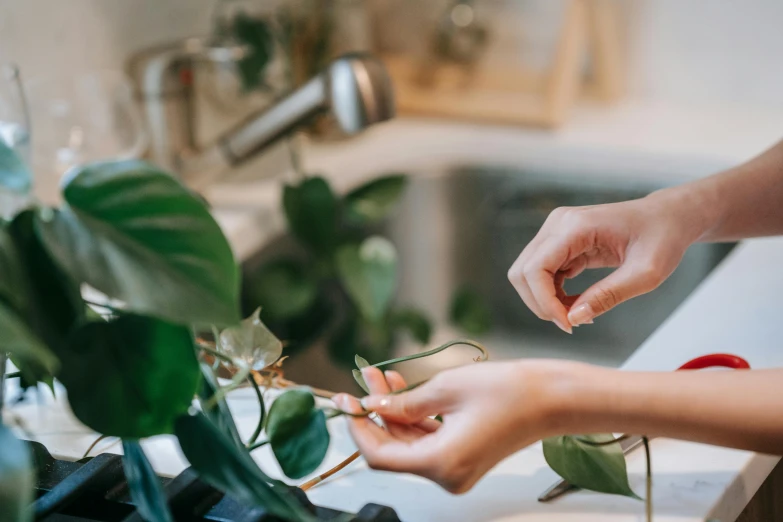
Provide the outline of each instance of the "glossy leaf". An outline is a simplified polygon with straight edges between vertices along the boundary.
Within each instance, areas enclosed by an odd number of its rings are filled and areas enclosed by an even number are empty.
[[[306,178],[298,186],[286,185],[283,194],[283,204],[290,231],[303,243],[321,253],[330,252],[336,246],[337,235],[338,202],[331,188],[323,178],[317,177]]]
[[[406,185],[407,180],[405,175],[391,175],[375,179],[351,191],[344,199],[346,221],[361,225],[372,224],[384,218],[398,201]]]
[[[430,340],[432,332],[432,325],[425,313],[412,307],[394,311],[392,318],[392,325],[397,328],[402,328],[408,331],[415,340],[422,344],[427,344]]]
[[[237,326],[227,328],[219,334],[219,349],[229,357],[240,359],[253,369],[259,371],[276,362],[282,354],[282,343],[264,324],[259,318],[260,308],[258,308],[251,316],[245,319]]]
[[[562,436],[544,439],[543,444],[544,455],[548,464],[556,473],[569,482],[584,489],[611,494],[616,494],[636,498],[640,498],[631,490],[628,480],[625,458],[619,444],[613,444],[605,446],[594,446],[583,443],[578,439],[584,439],[594,442],[604,442],[612,440],[614,436],[610,434],[600,434],[596,435]]]
[[[273,452],[285,475],[295,479],[301,478],[314,471],[322,463],[328,448],[330,439],[324,412],[316,407],[314,396],[309,389],[301,388],[287,390],[273,402],[268,414],[266,431]]]
[[[453,323],[461,328],[470,335],[480,335],[485,333],[491,328],[492,324],[491,312],[488,306],[482,297],[475,291],[467,287],[463,287],[454,294],[450,308],[450,318]]]
[[[172,522],[173,518],[170,513],[160,480],[155,473],[138,441],[128,440],[123,440],[123,465],[130,495],[136,507],[136,511],[145,522]]]
[[[220,430],[226,435],[231,438],[238,447],[245,447],[240,437],[230,410],[227,403],[224,398],[219,398],[214,406],[209,408],[204,407],[208,405],[219,388],[219,384],[210,365],[201,361],[200,365],[202,378],[198,393],[198,398],[203,410],[204,415]]]
[[[0,227],[0,297],[8,302],[16,311],[21,312],[27,309],[28,305],[27,288],[24,284],[24,271],[18,250],[8,227]]]
[[[59,211],[38,215],[37,225],[46,248],[76,283],[86,283],[109,296],[125,303],[128,310],[184,324],[201,323],[228,324],[238,321],[239,273],[226,238],[202,201],[171,176],[146,163],[137,161],[116,161],[88,165],[74,172],[62,192],[68,205]]]
[[[27,166],[18,153],[3,141],[2,136],[0,136],[0,185],[15,192],[22,193],[28,193],[32,184],[31,174]]]
[[[63,365],[58,377],[66,387],[71,408],[78,419],[99,433],[125,438],[140,438],[172,432],[175,419],[188,410],[198,386],[200,372],[194,349],[190,330],[186,327],[143,316],[124,315],[114,321],[88,323],[79,328],[71,337],[68,350],[63,354]]]
[[[357,369],[352,370],[352,374],[354,378],[357,383],[365,392],[369,394],[370,392],[369,388],[365,381],[361,372],[361,369],[370,366],[369,362],[365,359],[357,354],[354,359]]]
[[[299,504],[285,485],[271,479],[261,471],[245,449],[236,446],[224,433],[220,431],[202,414],[181,416],[175,423],[175,432],[183,453],[202,480],[241,501],[250,505],[264,506],[269,512],[287,521],[314,521],[315,517],[311,515]]]
[[[291,260],[277,260],[264,265],[247,277],[244,284],[248,300],[262,307],[264,317],[277,321],[285,320],[302,315],[311,307],[317,298],[318,286],[316,279],[299,263]]]
[[[46,375],[53,375],[59,367],[59,361],[37,336],[33,333],[22,319],[4,303],[0,302],[0,350],[11,355],[17,367],[21,370],[28,381],[34,382]]]
[[[35,218],[34,211],[26,210],[17,215],[10,224],[9,231],[17,250],[24,273],[19,283],[26,293],[26,303],[22,315],[33,332],[59,357],[66,346],[68,337],[73,330],[84,318],[86,308],[80,294],[79,287],[68,278],[51,258],[37,235],[34,224]]]
[[[367,239],[359,245],[349,245],[341,248],[337,253],[336,262],[339,275],[349,295],[363,316],[370,321],[379,321],[385,314],[394,295],[397,283],[397,254],[394,245],[384,238],[378,236],[374,236]]]
[[[0,424],[0,522],[25,522],[31,519],[31,512],[28,506],[33,499],[34,473],[31,455],[27,445],[15,437],[8,428]]]

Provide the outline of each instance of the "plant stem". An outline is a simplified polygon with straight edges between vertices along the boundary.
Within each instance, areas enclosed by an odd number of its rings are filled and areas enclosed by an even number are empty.
[[[3,420],[3,408],[5,400],[5,380],[7,377],[5,374],[6,362],[7,354],[4,352],[0,352],[0,425]]]
[[[474,347],[481,352],[481,355],[475,358],[474,361],[479,362],[488,360],[488,350],[482,345],[475,341],[467,339],[456,339],[443,344],[431,350],[411,355],[396,358],[371,365],[373,367],[379,368],[390,365],[417,359],[434,355],[454,345],[466,345]]]
[[[223,400],[228,393],[239,386],[250,375],[251,369],[246,363],[231,358],[212,348],[202,345],[197,345],[199,349],[212,356],[218,358],[227,362],[238,368],[237,372],[229,385],[219,388],[213,396],[203,405],[203,409],[209,410],[215,407],[220,400]]]
[[[301,490],[306,491],[340,471],[356,460],[362,455],[357,451],[337,465],[326,472],[306,482],[299,487]]]
[[[251,373],[248,378],[256,394],[260,408],[259,420],[257,425],[247,444],[250,446],[255,443],[263,429],[266,413],[263,395],[255,379],[255,375]]]
[[[647,522],[652,522],[653,518],[652,480],[651,455],[648,436],[643,436],[642,439],[644,445],[646,457],[646,491],[645,498],[646,518]]]
[[[266,440],[259,441],[252,444],[247,447],[248,452],[250,452],[263,446],[269,443],[270,442],[268,439],[264,439]]]
[[[97,445],[100,442],[108,437],[107,435],[100,435],[87,449],[82,457],[83,458],[84,458],[88,457],[91,452]]]

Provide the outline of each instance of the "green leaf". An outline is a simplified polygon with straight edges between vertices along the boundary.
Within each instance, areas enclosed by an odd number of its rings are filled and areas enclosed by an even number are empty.
[[[628,480],[625,458],[619,444],[613,444],[605,446],[594,446],[583,443],[578,439],[583,439],[594,442],[605,442],[616,438],[610,434],[600,434],[596,435],[562,436],[543,439],[543,449],[545,458],[549,466],[560,476],[572,484],[584,489],[605,493],[622,495],[638,499],[639,497],[631,490]]]
[[[250,91],[261,86],[266,66],[272,56],[274,44],[269,26],[265,20],[249,16],[245,12],[240,12],[233,21],[233,34],[237,41],[247,47],[248,53],[237,63],[244,90]]]
[[[53,375],[59,367],[59,361],[18,315],[2,302],[0,302],[0,351],[8,353],[12,356],[15,363],[28,381],[35,382],[45,375]]]
[[[315,521],[315,517],[311,515],[299,504],[285,485],[271,479],[261,471],[245,449],[236,446],[224,433],[220,431],[202,414],[181,416],[175,423],[175,434],[178,439],[183,453],[202,479],[214,487],[247,504],[262,506],[271,513],[287,521]]]
[[[37,227],[48,250],[75,282],[86,283],[113,298],[124,302],[128,310],[184,324],[200,323],[231,324],[239,320],[239,273],[228,242],[203,202],[171,176],[141,161],[117,161],[92,164],[79,169],[68,181],[63,192],[68,206],[53,213],[45,212],[38,216]]]
[[[32,512],[28,508],[33,499],[34,474],[31,456],[28,446],[14,436],[8,428],[0,424],[0,522],[24,522],[30,520]]]
[[[202,361],[200,365],[202,377],[201,384],[198,393],[198,398],[204,414],[216,427],[233,440],[238,447],[244,447],[243,443],[237,429],[232,415],[227,403],[224,398],[219,398],[214,407],[208,409],[204,409],[220,387],[210,365]]]
[[[172,522],[173,519],[169,510],[165,496],[163,492],[160,480],[155,473],[138,441],[128,440],[123,440],[123,465],[131,498],[136,506],[136,511],[145,522]]]
[[[107,435],[134,439],[172,432],[175,419],[189,409],[198,385],[200,372],[189,328],[152,318],[132,315],[124,315],[112,322],[94,322],[83,325],[72,335],[68,350],[63,354],[63,366],[58,377],[66,387],[71,408],[78,419],[97,432]]]
[[[354,378],[357,383],[365,392],[369,394],[370,392],[368,385],[366,383],[360,370],[363,368],[370,366],[369,362],[365,359],[357,354],[356,354],[354,359],[356,365],[358,369],[352,370],[352,374]]]
[[[330,438],[323,410],[317,409],[312,391],[305,388],[287,390],[273,402],[267,418],[266,431],[273,452],[284,473],[290,478],[299,479],[314,471],[322,462],[328,449]]]
[[[485,301],[476,291],[466,287],[458,289],[453,296],[450,308],[450,318],[453,323],[461,328],[466,332],[472,335],[480,335],[485,333],[491,328],[492,324],[491,312]]]
[[[429,319],[424,312],[414,308],[410,307],[399,310],[396,310],[393,314],[391,319],[393,327],[402,328],[408,330],[413,338],[422,344],[427,344],[430,340],[432,332],[432,325]]]
[[[284,187],[283,198],[283,204],[290,231],[303,243],[321,253],[330,253],[336,244],[337,236],[338,202],[327,182],[322,177],[312,177],[304,180],[297,186],[288,185]]]
[[[27,288],[24,284],[24,270],[19,253],[8,226],[0,227],[0,297],[6,300],[16,311],[21,312],[27,309],[28,305]]]
[[[281,321],[302,315],[311,307],[317,298],[318,286],[316,279],[298,262],[291,260],[277,260],[264,265],[247,277],[244,284],[246,294],[249,301],[261,306],[265,317],[275,321]]]
[[[373,236],[364,241],[361,245],[350,245],[340,248],[336,257],[337,270],[347,292],[363,316],[370,321],[379,321],[385,314],[394,295],[397,283],[397,254],[394,245],[383,237]]]
[[[351,191],[344,199],[346,220],[352,224],[365,225],[374,223],[384,218],[398,201],[407,183],[406,175],[390,175],[375,179]]]
[[[17,152],[3,141],[2,136],[0,136],[0,185],[15,192],[22,193],[28,193],[31,187],[31,174],[28,168]]]
[[[57,355],[65,348],[69,334],[83,320],[86,308],[77,285],[70,281],[50,257],[36,233],[34,224],[35,216],[34,211],[26,210],[16,216],[9,227],[24,273],[20,283],[26,296],[25,309],[20,312],[34,333]]]
[[[260,308],[258,308],[251,316],[245,319],[237,326],[225,329],[219,335],[219,348],[223,353],[232,358],[237,358],[242,360],[255,370],[261,370],[276,362],[282,354],[282,343],[264,324],[259,318]]]

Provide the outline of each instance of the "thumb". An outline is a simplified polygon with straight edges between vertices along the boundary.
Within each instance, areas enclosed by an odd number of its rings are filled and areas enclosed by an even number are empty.
[[[367,410],[372,411],[391,421],[401,423],[415,423],[421,421],[429,416],[439,414],[445,405],[448,394],[442,393],[428,382],[410,391],[397,395],[370,395],[361,399],[361,406]]]
[[[592,323],[594,318],[608,311],[617,305],[632,298],[654,290],[669,275],[652,263],[647,262],[643,267],[633,263],[626,263],[612,273],[583,292],[573,304],[568,314],[568,319],[572,326]]]

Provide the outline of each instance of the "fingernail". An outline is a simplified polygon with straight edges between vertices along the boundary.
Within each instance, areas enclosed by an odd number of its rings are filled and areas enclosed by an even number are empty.
[[[370,411],[374,411],[380,408],[384,408],[389,405],[389,400],[387,397],[378,395],[370,395],[363,397],[360,401],[361,405],[365,410]]]
[[[369,411],[369,405],[367,399],[367,397],[362,397],[359,402],[360,402],[361,407],[366,411]]]
[[[589,303],[584,303],[570,310],[568,315],[568,319],[572,326],[576,326],[584,324],[593,324],[593,311]]]
[[[572,328],[570,324],[566,326],[562,324],[559,320],[555,319],[553,319],[553,321],[560,329],[569,334],[572,334]]]
[[[338,394],[333,397],[332,400],[338,408],[344,410],[346,406],[346,401],[347,397],[343,394]]]

